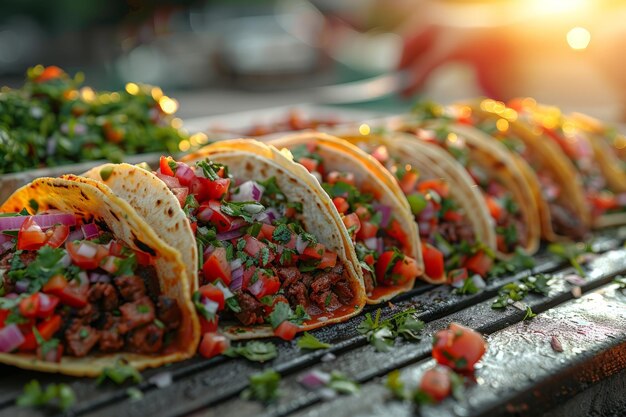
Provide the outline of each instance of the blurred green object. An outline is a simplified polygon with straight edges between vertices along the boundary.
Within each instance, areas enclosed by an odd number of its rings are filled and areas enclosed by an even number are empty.
[[[63,165],[86,161],[106,159],[112,162],[121,162],[125,156],[151,152],[178,153],[180,142],[187,139],[187,134],[179,129],[181,122],[173,117],[178,106],[177,102],[164,95],[159,87],[129,83],[124,91],[114,92],[96,92],[88,87],[81,87],[83,76],[79,72],[73,79],[57,67],[36,66],[28,70],[25,84],[19,89],[2,88],[0,96],[0,174],[19,172],[30,169]]]

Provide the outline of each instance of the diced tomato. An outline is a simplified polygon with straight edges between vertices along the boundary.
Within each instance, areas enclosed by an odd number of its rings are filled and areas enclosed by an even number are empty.
[[[218,328],[218,324],[219,320],[217,315],[215,315],[215,316],[212,320],[208,320],[202,316],[199,317],[200,325],[202,334],[210,332],[216,332]]]
[[[193,234],[196,235],[197,231],[197,222],[191,222],[190,224]]]
[[[171,167],[169,163],[174,161],[171,157],[160,156],[160,172],[164,175],[170,176],[174,176],[174,172]]]
[[[375,268],[377,282],[381,283],[385,282],[389,282],[385,277],[387,271],[391,269],[390,263],[394,257],[395,253],[394,251],[386,251],[381,254],[376,263]]]
[[[52,315],[60,301],[59,298],[53,295],[49,295],[44,293],[39,293],[39,305],[37,315],[38,318],[46,318]]]
[[[447,198],[449,194],[449,185],[445,181],[438,179],[432,179],[430,180],[425,180],[420,182],[418,186],[418,190],[423,193],[429,190],[435,191],[439,196],[443,198]]]
[[[50,340],[59,329],[61,328],[62,320],[60,315],[53,315],[53,316],[37,325],[36,327],[39,333],[44,340]],[[20,345],[19,350],[24,351],[34,351],[37,347],[37,343],[36,338],[34,333],[29,333],[25,338],[24,342]]]
[[[448,282],[449,284],[453,284],[464,281],[468,278],[468,272],[466,268],[457,268],[459,269],[455,269],[448,272]]]
[[[0,328],[3,328],[5,325],[5,321],[10,313],[10,310],[0,310]]]
[[[294,338],[300,327],[290,321],[284,320],[274,331],[274,335],[284,340],[290,341]]]
[[[327,250],[328,251],[325,251],[320,262],[318,266],[318,269],[332,268],[336,265],[337,258],[337,254],[336,252],[332,252]]]
[[[175,196],[179,202],[180,206],[184,207],[186,199],[189,193],[189,189],[186,187],[181,187],[179,188],[172,188],[171,191]]]
[[[361,205],[356,208],[355,212],[360,220],[362,221],[366,221],[370,219],[371,215],[369,209],[365,206]]]
[[[478,274],[484,277],[488,272],[493,265],[493,261],[483,250],[470,257],[464,265],[468,270]]]
[[[435,402],[439,402],[449,396],[452,391],[452,387],[449,368],[437,366],[426,371],[422,377],[419,388],[422,392],[426,394]]]
[[[426,243],[422,243],[422,254],[424,262],[425,270],[425,274],[433,279],[438,279],[444,275],[444,258],[443,253],[434,247]]]
[[[502,207],[496,199],[488,195],[485,195],[485,201],[489,210],[491,216],[494,220],[498,221],[501,217],[503,208]]]
[[[70,227],[66,225],[61,225],[59,224],[49,229],[45,232],[47,237],[45,245],[50,246],[56,248],[60,247],[66,240],[69,235],[70,231]]]
[[[19,311],[22,316],[28,318],[32,318],[36,317],[39,310],[39,293],[33,293],[20,301],[19,306]]]
[[[123,139],[125,134],[123,128],[114,126],[107,120],[103,125],[103,132],[105,137],[109,142],[116,143],[120,143]]]
[[[262,266],[265,266],[269,264],[273,261],[274,257],[267,248],[267,245],[261,242],[257,239],[253,237],[246,235],[244,239],[246,243],[244,250],[248,255],[252,257],[257,258]],[[267,258],[267,262],[263,262],[264,260],[262,254],[261,256],[263,250],[265,250],[270,254]]]
[[[418,180],[418,174],[414,171],[406,171],[403,177],[399,180],[399,184],[404,194],[409,194],[414,191]]]
[[[231,279],[231,272],[230,265],[226,257],[226,249],[222,247],[218,247],[211,253],[206,261],[203,265],[203,271],[205,282],[213,282],[219,279],[227,286],[230,285]]]
[[[212,301],[216,302],[218,305],[218,311],[224,310],[225,301],[224,294],[219,288],[212,284],[208,284],[200,287],[199,288],[200,293],[205,297]]]
[[[294,234],[292,234],[290,241],[285,244],[284,246],[289,249],[294,250],[296,249],[297,243],[297,236]]]
[[[244,269],[242,281],[242,290],[247,290],[250,284],[250,282],[257,268],[254,266],[250,266],[252,267],[244,268]]]
[[[58,344],[54,349],[49,350],[44,354],[42,347],[38,346],[36,350],[37,356],[38,359],[47,362],[53,362],[58,363],[61,361],[64,349],[64,347],[62,344]]]
[[[399,223],[396,219],[392,219],[389,225],[386,230],[387,234],[398,241],[399,241],[402,246],[405,247],[408,245],[408,238],[406,232]]]
[[[154,257],[152,256],[148,253],[138,250],[134,250],[134,253],[138,264],[142,266],[154,265]]]
[[[36,77],[34,81],[37,83],[41,83],[45,82],[59,78],[66,73],[60,68],[56,66],[49,66],[44,69],[42,73]]]
[[[247,286],[247,290],[260,300],[266,296],[276,294],[280,289],[280,280],[276,276],[267,274],[264,269],[257,269],[255,273],[248,279]]]
[[[297,214],[297,212],[295,208],[293,207],[287,207],[285,210],[285,217],[290,218],[294,218]]]
[[[269,224],[267,224],[263,223],[258,237],[260,239],[266,239],[270,241],[273,241],[273,234],[276,227]]]
[[[43,246],[47,239],[45,232],[43,232],[40,226],[35,222],[33,217],[31,216],[24,221],[18,233],[17,248],[19,250],[37,250]]]
[[[317,244],[307,246],[304,250],[301,256],[304,259],[321,259],[324,254],[326,250],[325,246],[321,243],[317,243]]]
[[[346,183],[350,185],[354,185],[355,181],[354,174],[349,172],[344,172],[332,171],[326,176],[325,181],[331,184],[334,184],[338,182],[342,182]]]
[[[463,218],[461,214],[455,211],[451,210],[448,210],[444,213],[443,218],[444,220],[450,222],[461,222]]]
[[[336,197],[332,199],[333,203],[340,214],[343,214],[349,210],[349,204],[345,198],[341,197]]]
[[[309,172],[315,172],[317,169],[318,165],[318,161],[314,159],[305,157],[301,157],[297,162],[304,166]]]
[[[208,198],[212,200],[220,200],[228,191],[231,180],[227,178],[220,178],[210,182],[208,189]]]
[[[105,246],[93,243],[89,241],[82,241],[78,242],[67,242],[65,246],[71,259],[74,264],[82,269],[89,270],[97,268],[104,257],[108,255],[109,251]]]
[[[52,294],[57,294],[61,292],[66,288],[68,284],[67,279],[62,275],[58,274],[51,277],[46,284],[43,285],[42,292]]]
[[[432,353],[434,359],[439,363],[458,371],[473,371],[475,365],[480,359],[486,351],[486,343],[481,335],[477,332],[471,329],[452,322],[448,329],[441,330],[435,334]]]
[[[356,235],[357,239],[363,240],[375,237],[378,231],[379,227],[372,223],[367,221],[363,221],[359,230]]]
[[[372,266],[374,265],[375,260],[373,255],[371,254],[367,254],[364,258],[364,262],[369,265]]]
[[[415,278],[420,274],[420,269],[417,264],[417,262],[412,258],[404,255],[404,259],[400,260],[396,263],[392,269],[392,284],[401,286],[406,284]]]
[[[117,256],[118,257],[123,255],[124,251],[124,245],[117,241],[111,241],[109,245],[109,254],[113,256]]]
[[[352,213],[348,215],[343,217],[343,222],[348,231],[352,233],[352,236],[356,235],[359,231],[361,227],[361,222],[359,218],[356,213]],[[351,229],[355,229],[352,232]]]
[[[221,354],[229,348],[230,344],[229,340],[224,336],[220,334],[216,333],[204,333],[198,351],[200,355],[206,358],[211,358]]]
[[[224,232],[230,230],[232,222],[235,219],[221,212],[221,203],[216,200],[212,200],[208,202],[208,206],[213,212],[209,221],[216,226],[218,232]]]
[[[598,194],[588,195],[589,200],[593,206],[595,208],[601,213],[608,210],[619,208],[619,204],[616,197],[611,193],[596,193]]]

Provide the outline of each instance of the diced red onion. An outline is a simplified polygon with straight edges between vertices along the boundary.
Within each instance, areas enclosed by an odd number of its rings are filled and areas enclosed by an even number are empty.
[[[202,303],[207,311],[211,314],[213,314],[217,313],[219,306],[220,305],[216,302],[207,298],[205,298]]]
[[[248,291],[256,297],[259,293],[260,294],[263,288],[263,284],[264,280],[259,279],[253,284],[248,286]]]
[[[255,182],[250,180],[243,183],[238,187],[238,193],[231,195],[231,201],[239,202],[250,201],[255,201],[257,202],[261,200],[264,191],[264,187],[259,184]]]
[[[240,228],[241,229],[233,230],[217,234],[216,238],[221,241],[227,241],[233,239],[238,238],[244,234],[244,230]]]
[[[158,178],[162,180],[170,189],[175,188],[181,188],[181,185],[179,179],[175,177],[163,174],[158,171],[155,174]]]
[[[207,206],[203,206],[198,212],[195,216],[200,220],[204,222],[209,222],[214,212],[211,208]]]
[[[78,228],[70,232],[67,241],[72,242],[78,240],[83,240],[85,237],[83,232],[82,229]]]
[[[16,299],[18,296],[18,294],[14,292],[10,293],[5,296],[5,298],[10,299]]]
[[[626,206],[626,193],[621,193],[616,195],[616,199],[617,203],[621,206]]]
[[[296,249],[299,254],[302,254],[307,247],[308,245],[308,241],[304,240],[302,236],[303,235],[298,235],[296,241]]]
[[[429,236],[431,232],[431,226],[430,222],[426,221],[422,222],[419,222],[418,226],[420,235],[423,237],[425,236]]]
[[[83,271],[82,271],[77,274],[77,278],[79,282],[79,288],[87,288],[89,285],[89,278],[87,272]]]
[[[242,218],[235,218],[231,223],[229,230],[230,231],[236,230],[241,228],[247,225],[247,222]]]
[[[316,370],[312,370],[298,377],[297,381],[307,389],[315,389],[320,388],[325,386],[329,383],[331,379],[331,375],[325,372],[320,371]]]
[[[203,255],[206,256],[210,255],[216,249],[214,245],[209,244],[204,250]]]
[[[377,240],[376,250],[379,255],[383,255],[382,254],[384,251],[384,244],[383,239],[379,237]]]
[[[25,339],[23,335],[16,324],[10,324],[0,330],[0,352],[5,353],[11,352],[23,343]]]
[[[35,223],[43,230],[51,227],[57,224],[61,224],[70,226],[74,226],[76,223],[76,217],[72,214],[63,213],[61,214],[45,214],[30,216],[0,217],[0,231],[10,231],[19,230],[26,219],[32,217]]]
[[[99,283],[97,282],[106,283],[110,283],[111,279],[109,275],[94,272],[90,272],[89,275],[89,282],[92,283]]]
[[[41,292],[39,294],[39,309],[45,311],[47,311],[52,303],[52,300],[48,294]]]
[[[243,272],[244,272],[242,267],[232,270],[231,275],[231,281],[230,286],[229,286],[232,291],[236,291],[241,289],[243,281]]]
[[[12,244],[13,237],[11,236],[0,233],[0,245],[3,245],[4,243],[11,242]]]
[[[474,284],[477,288],[481,290],[486,288],[486,284],[484,280],[480,275],[476,274],[475,274],[471,276],[471,278]]]
[[[234,260],[230,262],[230,267],[231,271],[235,270],[241,267],[243,264],[242,260],[238,258],[235,258]]]
[[[28,280],[18,280],[15,284],[15,291],[19,294],[23,293],[27,291],[30,283]]]
[[[265,212],[262,212],[255,216],[254,217],[254,221],[255,221],[267,224],[271,224],[271,220],[269,215]]]
[[[377,250],[377,239],[376,237],[372,237],[364,240],[364,244],[368,249],[373,250]]]
[[[459,280],[455,280],[450,283],[450,286],[454,288],[459,288],[463,287],[465,280],[461,279],[457,279]]]
[[[14,242],[13,241],[9,241],[7,242],[3,242],[1,246],[3,251],[7,251],[11,249],[14,246]]]
[[[428,221],[435,217],[436,213],[436,211],[434,205],[432,201],[428,201],[425,207],[419,214],[419,218],[420,222],[427,221]]]
[[[175,177],[179,179],[180,184],[187,186],[191,183],[191,181],[195,178],[195,174],[193,170],[189,166],[184,163],[178,163],[175,174]]]
[[[85,239],[90,239],[98,237],[100,233],[100,231],[98,227],[95,223],[87,223],[89,224],[84,224],[80,227],[85,237]]]
[[[158,388],[163,388],[167,387],[171,385],[173,380],[171,372],[161,372],[149,378],[148,381],[153,384]]]
[[[229,288],[224,285],[221,281],[217,281],[214,285],[224,294],[224,298],[227,299],[228,299],[234,296],[234,295],[229,289]]]
[[[68,267],[71,265],[71,259],[68,253],[66,252],[63,257],[59,260],[59,262],[62,266],[67,268]]]
[[[391,208],[392,207],[381,204],[374,204],[373,206],[374,210],[381,213],[381,217],[380,226],[382,228],[386,228],[389,224],[391,217]]]
[[[271,223],[272,223],[280,217],[281,217],[279,212],[274,208],[269,208],[264,212],[269,216],[270,222]]]
[[[83,257],[88,258],[90,259],[95,257],[97,253],[97,248],[91,245],[92,244],[87,244],[84,242],[79,245],[79,247],[77,251],[77,255]]]

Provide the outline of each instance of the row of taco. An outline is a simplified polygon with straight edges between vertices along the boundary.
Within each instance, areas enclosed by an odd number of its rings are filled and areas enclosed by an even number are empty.
[[[94,376],[120,358],[139,369],[191,357],[199,347],[204,357],[223,352],[228,339],[276,336],[289,340],[299,331],[312,329],[347,319],[359,313],[366,303],[378,304],[412,288],[417,278],[433,283],[452,283],[487,275],[495,259],[507,259],[520,250],[533,255],[543,239],[581,238],[593,227],[624,222],[624,163],[605,140],[602,126],[585,118],[567,119],[526,99],[507,105],[489,100],[447,107],[423,106],[413,115],[387,120],[375,133],[336,129],[333,136],[313,131],[262,141],[243,139],[217,142],[179,160],[163,156],[156,171],[126,164],[105,164],[79,176],[39,179],[15,192],[0,208],[0,266],[3,295],[0,299],[0,362],[31,369]]]

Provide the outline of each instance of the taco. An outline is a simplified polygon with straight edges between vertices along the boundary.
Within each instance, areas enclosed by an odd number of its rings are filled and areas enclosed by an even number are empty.
[[[626,223],[626,201],[618,195],[626,191],[626,172],[622,171],[616,155],[602,141],[592,140],[591,135],[576,126],[574,122],[563,115],[557,107],[542,105],[531,99],[515,99],[507,104],[516,111],[521,119],[536,129],[540,129],[545,140],[549,140],[557,145],[574,166],[582,179],[585,202],[590,209],[592,225],[596,227],[606,227]]]
[[[0,208],[0,271],[3,295],[0,302],[0,363],[41,371],[62,373],[77,376],[98,376],[104,369],[122,361],[137,369],[159,366],[193,356],[199,340],[199,325],[189,294],[185,272],[180,254],[162,241],[128,204],[88,183],[67,179],[41,178],[17,190]]]
[[[268,142],[279,149],[286,148],[291,152],[295,161],[304,166],[319,182],[339,212],[354,244],[357,256],[361,265],[368,304],[377,304],[412,288],[416,279],[423,271],[420,243],[415,222],[410,214],[410,208],[405,198],[398,197],[400,190],[390,173],[376,160],[357,147],[346,141],[319,132],[310,132],[283,137]]]
[[[491,99],[485,99],[479,102],[457,105],[450,110],[460,117],[462,122],[469,124],[497,139],[502,143],[514,154],[522,158],[528,165],[518,164],[522,169],[538,203],[542,222],[542,236],[549,241],[565,239],[580,239],[585,237],[591,226],[591,214],[585,196],[582,177],[574,165],[564,154],[557,143],[545,138],[540,128],[529,124],[523,121],[517,111]]]
[[[411,211],[418,226],[426,279],[432,283],[460,282],[472,274],[486,275],[492,265],[496,243],[495,229],[484,199],[474,186],[470,176],[447,152],[435,145],[415,140],[414,136],[402,133],[371,135],[363,135],[337,131],[337,135],[355,144],[383,164],[399,183],[398,196],[407,199]]]
[[[366,301],[360,267],[349,237],[338,213],[319,185],[312,185],[307,171],[274,148],[252,140],[231,140],[213,144],[185,157],[182,163],[163,157],[155,174],[127,164],[105,165],[91,170],[86,175],[104,182],[119,196],[127,200],[167,242],[184,252],[198,251],[198,262],[192,266],[199,290],[193,295],[204,332],[214,331],[219,327],[231,339],[243,339],[276,335],[286,339],[292,338],[297,331],[312,329],[348,319],[361,311]],[[179,218],[186,218],[190,228],[176,227]]]
[[[506,147],[482,132],[469,126],[442,119],[437,119],[417,124],[407,123],[399,129],[414,134],[418,138],[427,142],[436,144],[444,149],[460,163],[470,175],[482,194],[496,227],[497,247],[499,255],[504,258],[510,257],[518,247],[522,249],[528,254],[534,254],[539,248],[541,229],[538,206],[531,189],[523,173]]]

